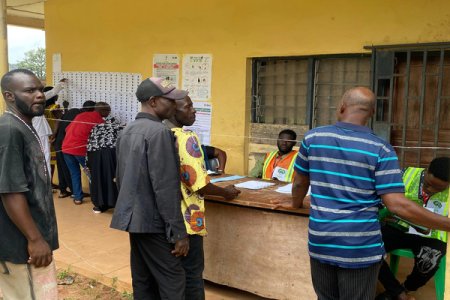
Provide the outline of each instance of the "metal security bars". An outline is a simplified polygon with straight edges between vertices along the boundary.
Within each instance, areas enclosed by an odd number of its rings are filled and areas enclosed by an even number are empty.
[[[351,87],[360,86],[364,86],[369,87],[371,75],[370,70],[370,58],[366,57],[359,57],[355,58],[332,58],[316,59],[315,63],[313,117],[313,122],[312,127],[327,125],[332,124],[336,121],[336,108],[344,92]]]
[[[373,126],[376,133],[385,137],[395,147],[402,167],[419,166],[426,167],[435,156],[450,156],[450,118],[448,118],[450,107],[450,44],[442,44],[412,45],[405,45],[392,48],[374,47],[373,52],[375,74],[373,83],[377,96],[376,116],[373,121]]]
[[[252,112],[252,125],[265,124],[263,132],[272,135],[269,125],[273,125],[274,131],[279,129],[281,125],[300,131],[304,127],[310,128],[334,123],[336,106],[346,88],[357,86],[370,86],[371,80],[371,61],[368,55],[341,55],[337,56],[300,57],[278,58],[259,58],[253,60]]]

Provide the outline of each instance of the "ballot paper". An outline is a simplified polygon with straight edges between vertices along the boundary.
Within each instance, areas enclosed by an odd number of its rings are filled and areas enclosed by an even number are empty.
[[[281,193],[286,194],[291,194],[292,188],[292,183],[288,184],[284,186],[278,188],[274,191]]]
[[[248,181],[240,183],[235,185],[235,187],[239,188],[243,188],[256,190],[266,188],[270,186],[275,185],[275,183],[259,181],[250,180],[252,181]]]
[[[291,194],[292,190],[292,183],[291,183],[284,186],[278,188],[274,191],[281,193],[286,194]],[[310,195],[311,191],[311,186],[309,186],[307,193],[307,195]]]
[[[415,224],[409,223],[411,222],[406,221],[409,225],[410,224],[408,232],[409,234],[413,234],[421,236],[426,236],[430,237],[432,232],[427,228]],[[433,213],[434,213],[433,208],[427,207],[423,207]],[[417,229],[421,229],[423,232],[423,233],[418,231],[415,227],[417,227]],[[401,220],[405,221],[405,220],[401,219]],[[429,233],[424,233],[427,232]]]
[[[234,175],[231,176],[215,178],[210,180],[211,183],[221,182],[228,181],[236,180],[244,178],[244,176]]]

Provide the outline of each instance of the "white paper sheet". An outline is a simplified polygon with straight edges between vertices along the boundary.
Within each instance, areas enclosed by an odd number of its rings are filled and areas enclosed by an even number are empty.
[[[274,191],[281,193],[286,194],[291,194],[292,188],[292,183],[288,184],[284,186],[278,188]]]
[[[425,234],[418,231],[412,226],[410,224],[408,232],[409,234],[413,234],[421,236],[429,236],[427,237],[431,236],[431,229],[428,234]],[[433,208],[427,207],[423,207],[428,210],[429,210],[429,211],[434,213]]]
[[[201,100],[205,101],[211,99],[211,87],[212,65],[212,54],[185,54],[183,57],[182,80],[182,89],[189,91],[189,95],[192,100]]]
[[[136,98],[135,93],[137,87],[141,81],[141,75],[134,73],[102,72],[65,72],[59,73],[53,72],[53,83],[57,82],[63,78],[67,78],[66,88],[59,94],[58,102],[61,103],[64,99],[70,102],[69,108],[81,108],[84,101],[88,100],[99,101],[103,101],[111,105],[111,114],[122,123],[128,123],[133,120],[140,109],[140,104]]]
[[[204,145],[211,145],[211,126],[212,108],[212,104],[208,102],[193,101],[193,105],[196,111],[196,120],[192,126],[186,126],[185,128],[189,129],[195,132],[199,136],[200,142]]]
[[[291,194],[292,192],[292,183],[291,183],[284,186],[278,188],[274,191],[281,193],[286,194]],[[311,191],[311,186],[309,186],[309,188],[307,192],[307,196],[310,195]]]
[[[61,53],[54,53],[52,57],[53,63],[53,72],[56,73],[62,72],[62,66],[61,57]]]
[[[179,61],[179,56],[176,54],[154,54],[153,59],[153,77],[162,77],[170,81],[178,88],[179,84],[179,72],[180,68]]]
[[[235,175],[231,175],[231,176],[215,178],[210,180],[211,183],[222,182],[236,180],[243,178],[245,177],[243,176]]]
[[[275,185],[275,183],[259,181],[255,181],[251,180],[252,181],[248,181],[240,183],[235,185],[235,187],[241,188],[252,189],[254,190],[267,188],[267,187]]]

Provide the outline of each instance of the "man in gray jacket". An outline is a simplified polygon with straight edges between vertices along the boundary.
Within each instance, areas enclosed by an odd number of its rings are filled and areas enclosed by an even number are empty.
[[[185,276],[180,257],[186,256],[189,249],[188,237],[181,212],[181,200],[179,166],[173,133],[160,121],[174,116],[176,106],[175,100],[183,99],[187,95],[186,91],[178,90],[169,82],[161,78],[150,78],[142,81],[137,90],[136,95],[142,106],[141,112],[137,114],[136,120],[132,122],[124,129],[117,142],[117,168],[116,173],[119,194],[111,225],[112,228],[129,232],[131,249],[131,268],[134,299],[169,299],[173,300],[184,299]]]

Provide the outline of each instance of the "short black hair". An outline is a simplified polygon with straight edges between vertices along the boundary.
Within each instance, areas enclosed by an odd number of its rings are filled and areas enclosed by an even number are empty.
[[[43,92],[46,92],[51,90],[55,87],[51,86],[46,86],[43,88]]]
[[[429,166],[428,171],[430,173],[435,177],[441,180],[446,182],[450,182],[450,158],[448,157],[440,157],[432,160]]]
[[[110,105],[108,103],[100,101],[101,102],[96,102],[95,105],[96,108],[101,107],[110,107]]]
[[[45,107],[47,107],[51,105],[55,104],[59,97],[57,93],[56,95],[48,99],[46,99],[46,102]],[[55,87],[51,86],[45,86],[43,89],[43,91],[44,93],[49,91],[53,89]]]
[[[295,141],[297,137],[297,135],[294,130],[289,129],[285,129],[281,131],[278,136],[281,136],[282,134],[286,134],[291,136],[291,140]]]
[[[96,103],[97,102],[90,100],[88,100],[84,102],[82,106],[82,110],[85,111],[94,111]]]
[[[2,92],[3,92],[10,89],[10,85],[13,77],[16,73],[17,74],[21,73],[37,77],[36,76],[33,72],[27,69],[15,69],[13,70],[12,70],[3,75],[3,76],[0,83]]]

